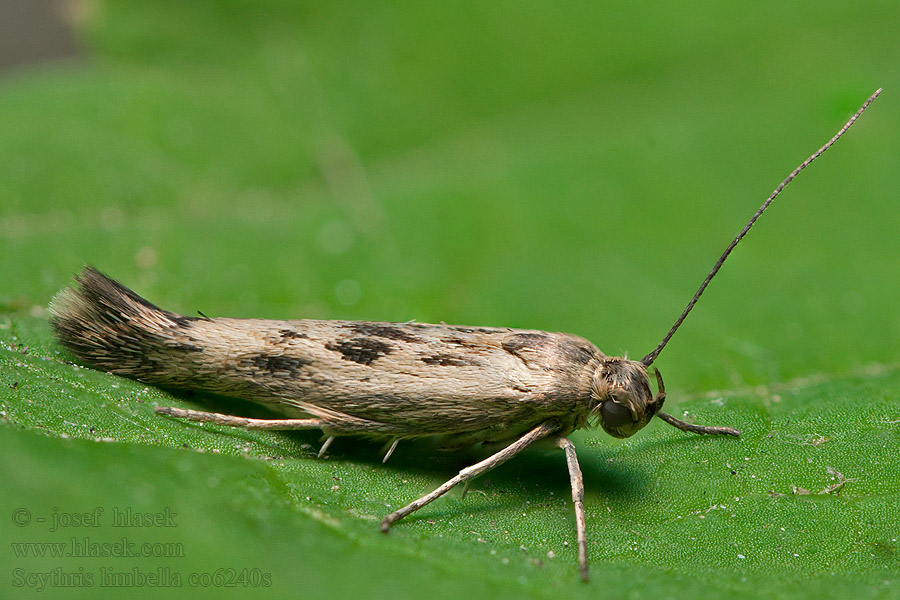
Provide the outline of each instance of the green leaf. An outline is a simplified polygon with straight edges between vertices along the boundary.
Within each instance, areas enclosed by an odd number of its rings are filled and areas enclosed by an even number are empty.
[[[6,331],[0,366],[5,421],[3,479],[14,494],[5,496],[2,509],[9,516],[21,509],[48,522],[4,527],[15,552],[34,542],[54,542],[77,548],[128,541],[167,552],[174,548],[177,556],[109,558],[12,556],[15,573],[86,572],[96,577],[90,593],[107,578],[157,575],[168,581],[231,568],[230,577],[270,582],[272,593],[285,593],[299,585],[364,594],[385,573],[408,573],[393,583],[401,596],[458,580],[459,591],[511,594],[594,593],[595,587],[655,594],[659,588],[691,595],[715,580],[715,590],[703,594],[774,597],[797,585],[826,592],[868,588],[874,597],[888,597],[897,568],[898,548],[894,508],[900,500],[900,426],[896,403],[900,372],[888,370],[709,395],[680,405],[696,422],[735,425],[744,431],[741,440],[694,437],[659,422],[622,444],[605,444],[597,431],[577,436],[584,477],[593,583],[585,588],[576,581],[573,521],[563,458],[558,451],[536,449],[477,480],[465,500],[455,492],[396,525],[387,537],[378,533],[378,522],[386,513],[428,491],[476,458],[472,455],[439,455],[420,444],[402,444],[387,466],[379,464],[379,446],[342,438],[325,459],[316,459],[316,435],[246,431],[156,417],[153,406],[173,404],[241,411],[220,399],[186,400],[137,383],[72,365],[56,351],[34,353],[47,343],[47,329],[25,318],[37,341],[26,353]],[[177,514],[173,526],[115,527],[115,513]],[[60,522],[100,510],[97,527],[52,526],[56,514]],[[359,572],[359,578],[340,578],[338,572]]]

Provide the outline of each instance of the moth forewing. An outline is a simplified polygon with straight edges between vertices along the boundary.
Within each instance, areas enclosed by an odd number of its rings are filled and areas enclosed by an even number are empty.
[[[107,371],[164,387],[192,389],[245,398],[268,405],[288,416],[322,418],[326,434],[410,438],[441,435],[447,444],[507,441],[551,418],[558,418],[568,432],[585,424],[597,404],[591,393],[596,372],[607,358],[593,344],[577,336],[531,330],[408,323],[303,320],[291,321],[187,317],[161,310],[89,266],[77,278],[77,286],[63,291],[51,305],[52,322],[61,340],[81,358]]]
[[[447,450],[478,443],[500,444],[501,449],[482,461],[463,470],[434,491],[384,517],[382,531],[449,491],[515,456],[538,440],[549,438],[565,453],[575,508],[579,568],[583,579],[588,578],[583,481],[574,446],[565,436],[576,429],[598,425],[614,437],[632,436],[655,416],[686,432],[739,436],[737,429],[689,424],[660,411],[666,396],[662,376],[654,369],[657,393],[652,392],[648,370],[736,245],[789,182],[836,141],[880,93],[878,89],[832,139],[794,170],[777,188],[727,248],[678,319],[655,349],[639,361],[607,356],[590,342],[572,334],[505,328],[381,322],[301,320],[291,321],[190,317],[163,310],[88,265],[77,278],[75,285],[60,292],[50,304],[50,321],[59,340],[83,361],[109,372],[163,387],[199,390],[240,397],[268,405],[286,415],[281,419],[255,419],[170,407],[157,407],[157,413],[196,421],[258,429],[320,429],[325,437],[320,456],[337,436],[362,436],[386,440],[386,461],[402,439],[436,436]]]

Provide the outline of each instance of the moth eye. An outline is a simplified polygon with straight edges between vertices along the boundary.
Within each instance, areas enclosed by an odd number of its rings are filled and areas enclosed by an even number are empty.
[[[600,408],[600,412],[604,425],[604,429],[612,428],[617,429],[629,426],[633,424],[633,419],[630,411],[627,406],[618,403],[612,400],[608,400],[603,402]]]

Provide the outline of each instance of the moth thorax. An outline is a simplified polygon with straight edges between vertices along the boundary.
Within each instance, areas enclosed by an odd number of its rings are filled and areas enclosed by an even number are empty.
[[[655,397],[652,393],[646,368],[642,363],[624,358],[610,357],[604,359],[594,374],[592,384],[592,394],[597,404],[592,414],[607,433],[618,438],[629,437],[645,426],[661,407],[664,391]]]

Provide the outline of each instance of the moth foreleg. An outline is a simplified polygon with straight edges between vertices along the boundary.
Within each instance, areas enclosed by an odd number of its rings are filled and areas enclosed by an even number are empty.
[[[558,437],[555,442],[565,453],[569,473],[575,512],[577,546],[578,550],[578,562],[582,580],[586,582],[589,578],[587,556],[586,522],[584,506],[584,487],[582,473],[577,458],[574,445],[568,438]]]
[[[240,417],[231,415],[170,407],[156,407],[156,413],[185,419],[190,421],[211,423],[219,425],[242,427],[248,429],[275,430],[321,429],[324,422],[320,419],[261,419]]]
[[[659,412],[655,415],[667,423],[683,431],[689,432],[702,435],[728,435],[736,437],[740,437],[741,433],[739,430],[728,427],[714,426],[704,426],[696,425],[682,421],[664,412]]]
[[[381,530],[386,533],[390,528],[391,524],[423,507],[448,492],[459,483],[468,481],[498,466],[513,457],[536,441],[549,435],[560,428],[556,421],[548,421],[531,430],[515,441],[496,453],[478,463],[461,470],[458,475],[449,480],[432,492],[416,500],[404,507],[386,516],[381,523]]]

